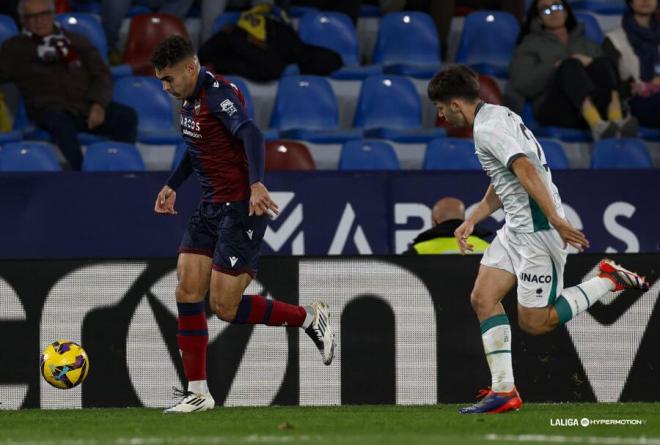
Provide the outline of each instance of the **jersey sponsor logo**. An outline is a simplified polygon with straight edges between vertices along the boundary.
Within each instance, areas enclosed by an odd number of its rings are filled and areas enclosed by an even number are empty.
[[[237,262],[238,258],[233,256],[230,256],[229,258],[231,265],[232,269],[234,267]]]
[[[180,118],[180,124],[182,127],[192,131],[199,131],[201,130],[200,125],[200,123],[194,119],[189,117],[186,117],[182,115]]]
[[[520,274],[520,279],[521,281],[525,281],[533,283],[551,283],[552,279],[553,278],[549,275],[537,275],[526,273],[524,273],[524,272]]]
[[[237,109],[234,103],[229,99],[226,99],[220,103],[220,105],[222,112],[224,112],[229,116],[231,116],[237,112]]]

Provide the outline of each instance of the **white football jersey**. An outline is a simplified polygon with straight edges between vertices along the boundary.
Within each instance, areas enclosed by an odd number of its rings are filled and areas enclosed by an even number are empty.
[[[551,175],[543,150],[533,134],[524,124],[518,115],[506,107],[489,104],[481,104],[477,110],[473,127],[475,150],[482,167],[490,177],[496,193],[502,202],[505,215],[505,222],[509,229],[517,232],[528,233],[551,228],[547,219],[536,202],[528,194],[510,168],[512,161],[521,156],[526,156],[536,168],[541,178],[547,185],[559,215],[565,217],[557,187],[553,184]]]

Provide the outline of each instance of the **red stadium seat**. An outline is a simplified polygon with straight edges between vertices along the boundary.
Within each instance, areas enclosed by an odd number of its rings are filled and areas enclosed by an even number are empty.
[[[503,104],[503,98],[502,93],[496,81],[490,76],[479,74],[480,88],[480,97],[484,102],[492,104],[501,105]],[[446,128],[448,137],[465,138],[472,138],[472,130],[469,128],[457,128],[449,126],[443,118],[438,117],[436,121],[436,126]]]
[[[265,167],[266,171],[291,170],[315,170],[316,166],[314,161],[307,146],[299,142],[283,140],[266,141],[266,154]]]
[[[156,46],[163,40],[173,35],[180,35],[184,37],[189,38],[183,23],[178,17],[168,14],[146,14],[133,17],[131,20],[124,58],[123,62],[132,66],[134,75],[138,75],[153,76],[154,72],[150,62],[150,58]]]

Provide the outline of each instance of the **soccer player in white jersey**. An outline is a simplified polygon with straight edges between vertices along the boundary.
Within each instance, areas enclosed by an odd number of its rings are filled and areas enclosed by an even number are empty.
[[[472,127],[477,157],[491,181],[485,195],[474,211],[455,232],[463,254],[473,249],[467,241],[475,225],[500,208],[505,212],[505,223],[483,256],[471,296],[471,304],[480,322],[483,345],[492,378],[491,388],[480,391],[481,400],[473,405],[460,409],[460,413],[496,413],[520,409],[523,401],[515,387],[511,356],[511,329],[501,301],[511,288],[517,285],[518,319],[521,329],[532,335],[546,334],[584,311],[609,292],[627,289],[648,289],[648,284],[644,278],[606,259],[599,262],[599,275],[576,286],[563,288],[563,273],[569,244],[581,251],[589,246],[586,236],[566,221],[558,190],[554,184],[542,149],[535,137],[525,126],[519,116],[506,107],[482,103],[479,98],[479,84],[477,74],[466,66],[456,65],[438,72],[428,85],[428,96],[437,108],[439,116],[444,116],[449,124],[458,127]]]

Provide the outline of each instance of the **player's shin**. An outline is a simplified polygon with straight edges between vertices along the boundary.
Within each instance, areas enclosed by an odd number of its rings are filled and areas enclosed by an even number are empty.
[[[206,369],[206,357],[208,341],[208,332],[204,301],[197,303],[177,303],[177,307],[179,315],[178,320],[178,324],[177,341],[181,354],[185,376],[189,382],[187,390],[196,393],[208,393]]]
[[[508,392],[514,389],[514,381],[511,356],[511,331],[508,317],[504,314],[499,314],[491,317],[483,321],[480,325],[484,349],[492,377],[492,382],[491,389],[496,392]]]
[[[307,328],[313,320],[314,315],[304,307],[290,304],[256,295],[243,295],[240,302],[235,318],[231,323],[238,324],[264,324],[270,326],[286,326]]]
[[[614,289],[614,285],[612,281],[606,278],[599,277],[595,277],[578,285],[563,290],[561,295],[554,304],[560,323],[565,323],[575,317],[580,313],[586,310],[608,293]]]

